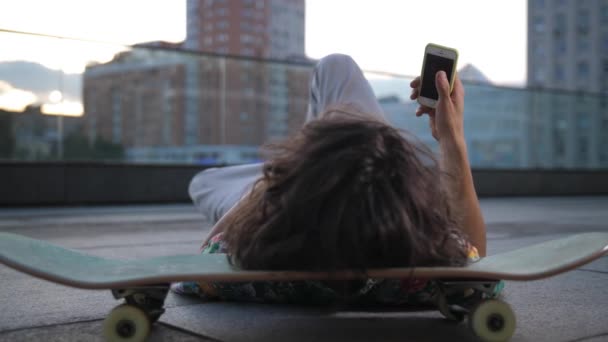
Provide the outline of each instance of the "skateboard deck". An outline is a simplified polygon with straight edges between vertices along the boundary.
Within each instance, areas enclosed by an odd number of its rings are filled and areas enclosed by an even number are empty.
[[[136,260],[123,260],[104,258],[64,248],[47,242],[9,233],[0,233],[0,263],[17,270],[45,280],[73,287],[88,289],[110,289],[116,299],[124,299],[124,304],[118,306],[109,314],[104,322],[104,337],[111,341],[144,341],[150,330],[150,324],[158,320],[164,311],[164,303],[171,282],[188,281],[278,281],[348,279],[365,277],[380,278],[415,278],[434,279],[438,285],[438,291],[434,299],[437,308],[448,319],[462,321],[466,317],[472,331],[484,341],[507,341],[515,331],[515,314],[507,303],[495,298],[496,290],[500,288],[502,280],[530,281],[545,278],[572,270],[608,254],[608,233],[597,232],[573,235],[486,257],[475,263],[462,267],[426,267],[370,269],[364,274],[355,271],[323,272],[293,271],[252,271],[240,270],[232,266],[225,254],[204,254],[167,256]],[[457,303],[453,302],[454,294],[461,298]],[[462,293],[467,293],[466,300],[462,300]]]
[[[361,272],[341,271],[336,273],[297,271],[248,271],[235,269],[224,254],[204,254],[167,256],[136,260],[121,260],[99,257],[60,247],[47,242],[9,233],[0,233],[0,263],[33,276],[68,286],[89,289],[103,289],[192,280],[220,281],[292,280],[348,279],[361,277]],[[571,270],[596,259],[608,253],[608,233],[584,233],[533,245],[508,252],[489,256],[473,264],[463,267],[437,267],[391,268],[368,270],[367,276],[375,278],[468,278],[514,280],[536,280]]]

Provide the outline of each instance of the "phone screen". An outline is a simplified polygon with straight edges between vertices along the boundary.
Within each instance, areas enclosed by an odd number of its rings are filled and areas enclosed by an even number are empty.
[[[427,53],[426,56],[425,68],[423,77],[423,83],[421,89],[421,96],[435,100],[438,100],[438,93],[435,84],[435,76],[437,72],[441,70],[445,71],[449,81],[451,79],[451,75],[453,71],[454,61],[455,60]]]

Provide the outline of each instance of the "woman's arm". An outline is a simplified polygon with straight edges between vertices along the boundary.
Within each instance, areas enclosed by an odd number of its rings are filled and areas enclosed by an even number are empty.
[[[232,220],[237,213],[246,205],[247,201],[251,201],[251,196],[254,191],[258,191],[265,181],[260,180],[255,183],[251,190],[245,193],[216,223],[203,241],[201,248],[202,248],[216,235],[225,231],[229,224],[231,224]]]
[[[446,174],[442,180],[449,193],[452,207],[459,215],[461,229],[468,237],[470,241],[478,250],[481,257],[486,256],[486,232],[485,225],[479,204],[468,159],[466,145],[464,141],[444,139],[440,144],[441,156],[440,163],[442,170]]]
[[[486,256],[486,232],[485,225],[474,186],[464,135],[463,113],[464,109],[464,87],[456,75],[453,90],[450,94],[449,82],[445,73],[441,71],[436,74],[436,82],[439,98],[435,109],[421,106],[416,112],[417,117],[428,113],[430,120],[430,124],[433,137],[439,141],[441,155],[440,166],[445,174],[442,180],[451,197],[451,205],[461,218],[460,225],[462,230],[468,237],[471,243],[478,249],[480,256]],[[418,96],[418,88],[420,84],[419,76],[410,85],[413,89],[410,98],[415,100]]]
[[[224,232],[234,217],[250,198],[249,195],[252,192],[247,192],[244,196],[227,211],[215,224],[207,236],[202,243],[201,248],[205,247],[213,237],[220,233]]]
[[[239,205],[241,205],[245,198],[241,198],[233,207],[226,212],[226,214],[219,219],[212,228],[211,230],[203,241],[201,245],[201,249],[205,247],[214,236],[225,231],[228,224],[233,215],[239,210]]]

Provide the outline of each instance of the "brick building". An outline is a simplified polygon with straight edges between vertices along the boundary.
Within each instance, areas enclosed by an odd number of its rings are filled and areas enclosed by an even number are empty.
[[[91,141],[101,137],[108,141],[128,147],[159,146],[178,146],[184,143],[184,125],[183,110],[185,96],[184,92],[185,66],[178,56],[172,52],[136,48],[131,51],[118,54],[111,63],[88,66],[83,78],[83,99],[85,110],[86,132]]]
[[[130,51],[119,54],[109,63],[87,67],[84,77],[83,95],[88,133],[91,139],[100,136],[129,148],[146,148],[146,153],[150,153],[150,147],[175,151],[175,147],[184,146],[190,151],[198,149],[192,147],[214,145],[257,146],[266,141],[286,136],[304,121],[309,82],[312,63],[304,56],[304,0],[189,0],[187,4],[187,39],[182,43],[155,42],[137,45]],[[193,159],[210,159],[205,154]],[[132,155],[142,155],[136,151]]]
[[[218,131],[218,135],[211,143],[257,145],[269,140],[283,137],[293,131],[294,122],[303,122],[306,105],[304,100],[308,96],[309,72],[301,72],[301,67],[257,61],[232,59],[218,62],[218,67],[190,66],[194,74],[200,69],[205,70],[204,75],[194,86],[201,86],[201,94],[206,90],[219,89],[217,96],[203,96],[198,104],[193,101],[187,110],[186,116],[195,121],[202,108],[214,108],[214,113],[200,117],[201,124],[207,127],[203,135],[209,136]],[[308,61],[305,56],[305,0],[187,0],[187,37],[184,45],[185,49],[228,55],[270,59]]]

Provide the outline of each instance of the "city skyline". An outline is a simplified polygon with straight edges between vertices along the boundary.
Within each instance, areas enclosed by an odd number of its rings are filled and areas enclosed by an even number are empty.
[[[526,1],[469,1],[466,7],[453,2],[437,0],[423,2],[385,0],[348,2],[348,11],[344,1],[306,0],[306,54],[313,59],[336,52],[349,54],[355,58],[363,69],[383,71],[407,75],[416,75],[420,66],[424,46],[428,41],[452,46],[460,50],[460,65],[475,64],[494,84],[524,86],[526,74]],[[108,1],[95,3],[64,0],[51,3],[26,1],[17,2],[0,14],[0,29],[33,32],[129,45],[153,40],[184,41],[186,34],[186,1],[157,1],[152,5],[139,1]],[[25,60],[37,62],[54,69],[62,69],[67,72],[82,72],[88,61],[108,62],[119,49],[118,45],[75,42],[1,33],[0,40],[3,46],[10,46],[0,57],[0,61]],[[138,29],[134,29],[133,19],[136,14]],[[32,13],[31,8],[39,9]]]
[[[284,65],[261,60],[233,59],[172,51],[180,46],[203,52],[269,58],[302,60],[305,38],[303,0],[296,7],[294,0],[204,0],[188,0],[187,42],[148,41],[114,55],[113,61],[89,66],[81,84],[79,75],[68,76],[28,62],[0,63],[1,86],[27,89],[52,102],[63,104],[71,96],[83,93],[84,117],[72,119],[70,128],[63,129],[62,120],[47,120],[45,107],[27,106],[21,115],[9,114],[7,121],[14,134],[13,155],[20,158],[63,157],[63,140],[89,146],[90,154],[137,162],[240,163],[258,159],[254,146],[287,136],[292,129],[301,127],[306,110],[312,65]],[[468,60],[462,48],[458,67],[461,77],[466,82],[467,103],[465,120],[466,142],[472,166],[507,168],[596,168],[608,165],[608,155],[603,147],[608,142],[603,134],[608,128],[605,99],[601,94],[603,77],[592,83],[586,82],[606,71],[605,27],[593,25],[608,22],[605,2],[575,2],[530,0],[527,12],[528,60],[532,60],[528,74],[535,83],[526,88],[498,87],[483,65]],[[391,123],[414,133],[426,146],[435,143],[428,130],[428,119],[413,116],[417,104],[407,98],[410,77],[368,73],[371,85]],[[341,25],[330,7],[325,7],[325,23],[337,19],[323,41],[332,42],[332,52],[349,53],[365,69],[391,70],[389,62],[375,69],[355,51],[340,51],[351,37],[359,37],[361,42],[368,42],[370,35],[378,35],[373,44],[359,44],[374,55],[384,46],[396,46],[390,35],[378,34],[364,25],[357,29]],[[501,53],[484,39],[486,32],[466,38],[497,56]],[[387,22],[400,25],[412,24],[401,12],[382,16]],[[72,158],[84,153],[66,149],[66,156]],[[412,29],[411,45],[422,36]],[[355,9],[349,8],[349,16],[364,17]],[[383,54],[382,60],[387,61],[396,56]],[[505,63],[495,59],[495,64],[504,67]],[[64,97],[55,89],[66,89]],[[463,19],[452,13],[456,23]],[[481,18],[475,25],[485,27]],[[560,91],[553,91],[564,86],[571,87]],[[433,36],[429,30],[423,39]],[[441,41],[444,45],[461,46]],[[600,92],[593,90],[599,84]]]

